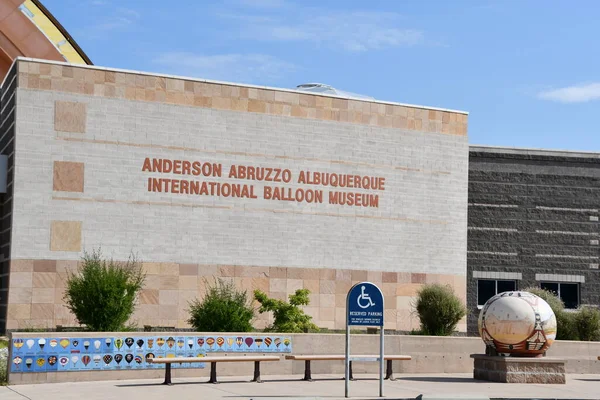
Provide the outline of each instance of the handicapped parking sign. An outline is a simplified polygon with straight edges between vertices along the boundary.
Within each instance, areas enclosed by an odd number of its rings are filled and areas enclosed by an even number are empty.
[[[380,289],[372,283],[368,282],[360,282],[353,286],[349,291],[347,297],[347,325],[372,326],[378,326],[380,327],[384,325],[384,298]]]

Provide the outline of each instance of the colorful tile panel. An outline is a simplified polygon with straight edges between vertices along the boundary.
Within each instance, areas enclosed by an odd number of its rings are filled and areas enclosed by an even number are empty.
[[[233,335],[189,336],[166,335],[139,337],[133,336],[86,338],[45,338],[13,339],[11,357],[11,373],[80,371],[93,370],[150,369],[163,369],[165,364],[152,364],[147,362],[147,358],[196,357],[203,357],[208,353],[292,353],[292,338],[283,336],[259,336],[255,335],[237,336]],[[205,363],[172,364],[172,368],[205,368]]]

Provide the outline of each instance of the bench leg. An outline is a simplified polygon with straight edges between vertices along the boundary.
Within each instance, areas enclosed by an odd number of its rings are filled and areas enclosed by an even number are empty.
[[[353,363],[351,360],[349,363],[349,380],[353,381],[355,380],[353,376],[353,370],[352,365],[353,367]]]
[[[260,361],[255,361],[254,364],[254,377],[252,381],[253,382],[262,383],[260,373]]]
[[[165,379],[163,383],[165,385],[172,385],[171,376],[171,365],[170,363],[166,363],[165,366]]]
[[[303,381],[312,381],[311,365],[311,361],[309,360],[305,360],[305,369]]]
[[[386,370],[386,374],[385,378],[386,380],[395,381],[395,379],[393,375],[393,361],[391,360],[387,360]]]
[[[218,383],[217,381],[216,362],[211,362],[211,367],[209,383],[217,384]]]

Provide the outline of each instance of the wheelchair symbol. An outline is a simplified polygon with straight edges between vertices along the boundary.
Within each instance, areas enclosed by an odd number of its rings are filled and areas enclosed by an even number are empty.
[[[357,303],[359,307],[364,309],[370,307],[375,306],[375,304],[367,293],[365,293],[365,286],[361,286],[361,293],[358,297],[357,299]],[[367,301],[366,305],[363,305],[365,301],[366,303]]]

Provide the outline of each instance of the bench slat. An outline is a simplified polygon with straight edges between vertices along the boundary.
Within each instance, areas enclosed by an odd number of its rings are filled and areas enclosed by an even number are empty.
[[[273,361],[279,361],[281,357],[275,356],[220,356],[216,357],[186,357],[164,358],[150,358],[146,360],[151,363],[162,364],[176,363],[211,362],[232,362]]]
[[[285,359],[289,360],[308,361],[331,360],[345,360],[345,355],[286,355]],[[412,360],[412,357],[407,355],[384,355],[384,360]],[[350,358],[378,358],[378,355],[351,355]]]

